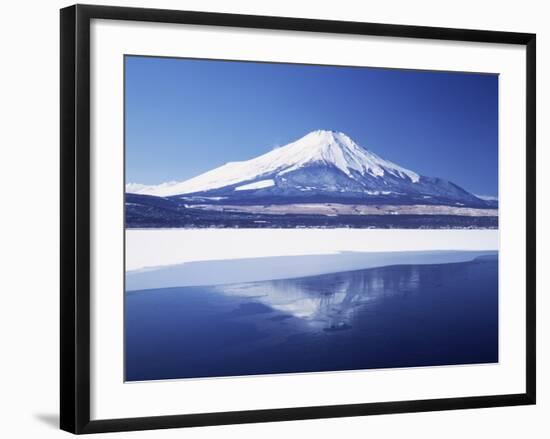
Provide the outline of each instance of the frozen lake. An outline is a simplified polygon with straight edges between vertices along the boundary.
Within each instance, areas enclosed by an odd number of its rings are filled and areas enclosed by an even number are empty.
[[[129,381],[379,368],[498,362],[498,230],[451,230],[263,229],[150,229],[126,231],[125,335],[126,339],[126,377]]]

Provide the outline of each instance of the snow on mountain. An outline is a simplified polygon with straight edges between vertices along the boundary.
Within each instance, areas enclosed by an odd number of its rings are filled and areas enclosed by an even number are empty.
[[[147,185],[139,183],[135,183],[131,182],[125,185],[125,191],[126,193],[147,195],[164,196],[169,193],[171,188],[180,183],[176,181],[171,182],[167,182],[156,185]]]
[[[260,189],[270,187],[275,185],[275,182],[271,179],[267,179],[269,180],[263,180],[256,182],[236,187],[235,191],[249,190]]]
[[[252,180],[258,177],[275,172],[280,176],[314,163],[331,165],[338,169],[352,179],[356,179],[358,175],[354,171],[362,175],[368,174],[375,177],[382,177],[387,173],[400,178],[408,178],[413,182],[418,182],[420,176],[416,173],[384,159],[358,145],[344,133],[324,130],[318,130],[308,134],[294,142],[247,161],[231,162],[183,182],[173,182],[165,183],[155,186],[149,186],[131,183],[126,188],[127,192],[163,196],[167,196],[201,192]]]
[[[405,204],[428,201],[432,204],[474,205],[483,206],[485,202],[452,183],[442,179],[424,176],[391,162],[360,146],[344,133],[318,129],[291,143],[249,160],[228,163],[185,181],[164,183],[156,186],[148,186],[132,183],[126,186],[126,192],[166,197],[177,196],[223,197],[228,202],[249,203],[255,201],[295,202],[322,201],[336,201],[342,199],[360,199],[364,202],[379,202]]]

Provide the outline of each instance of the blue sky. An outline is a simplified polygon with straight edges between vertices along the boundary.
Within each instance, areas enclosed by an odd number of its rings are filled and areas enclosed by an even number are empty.
[[[230,161],[250,159],[294,140],[316,129],[338,130],[346,133],[359,144],[385,158],[424,175],[445,178],[476,194],[498,195],[498,79],[496,75],[363,68],[181,59],[127,56],[125,73],[126,137],[126,182],[153,184],[174,180],[182,181]]]

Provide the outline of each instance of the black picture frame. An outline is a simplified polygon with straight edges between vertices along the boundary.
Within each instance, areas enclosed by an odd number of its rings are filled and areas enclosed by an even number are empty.
[[[60,10],[60,59],[61,187],[61,277],[60,422],[61,429],[77,434],[152,429],[337,417],[536,404],[536,317],[535,313],[536,299],[536,205],[535,147],[536,141],[536,34],[351,22],[214,13],[103,6],[75,5]],[[526,264],[527,270],[526,293],[526,359],[525,393],[502,395],[307,407],[215,413],[188,414],[120,419],[90,420],[90,149],[90,23],[91,19],[123,20],[314,32],[510,44],[526,46],[526,141],[527,155]]]

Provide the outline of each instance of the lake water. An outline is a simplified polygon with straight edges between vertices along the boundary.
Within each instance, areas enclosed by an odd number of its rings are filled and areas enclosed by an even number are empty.
[[[211,286],[152,289],[127,292],[125,304],[125,351],[126,377],[127,381],[329,371],[381,368],[490,363],[498,362],[498,260],[496,255],[479,257],[469,262],[423,265],[399,265],[290,279]]]

